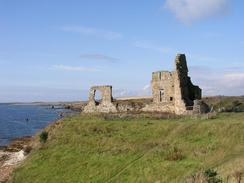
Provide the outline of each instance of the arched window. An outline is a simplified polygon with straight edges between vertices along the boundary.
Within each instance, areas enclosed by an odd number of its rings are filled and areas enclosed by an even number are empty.
[[[95,95],[94,99],[97,106],[98,105],[102,102],[102,92],[99,90],[94,90],[94,97]]]

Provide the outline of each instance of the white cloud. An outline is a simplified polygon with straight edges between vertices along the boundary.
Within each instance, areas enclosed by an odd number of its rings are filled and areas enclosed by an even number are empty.
[[[199,85],[203,90],[203,94],[206,95],[243,95],[244,93],[244,71],[239,68],[238,67],[235,71],[234,68],[217,69],[213,69],[205,66],[201,67],[197,66],[199,67],[190,67],[190,75],[193,81],[193,83]]]
[[[50,68],[57,70],[66,71],[81,72],[96,72],[100,70],[96,68],[90,68],[78,66],[74,66],[62,65],[54,65]]]
[[[244,73],[228,73],[230,74],[226,74],[225,77],[226,79],[235,80],[243,80],[244,82]]]
[[[113,91],[114,98],[115,97],[140,97],[151,96],[151,87],[149,83],[148,85],[146,85],[141,89],[130,90],[124,89],[117,89]]]
[[[231,87],[242,87],[244,90],[244,72],[239,72],[241,73],[229,73],[225,74],[223,78],[224,82],[223,84],[226,85],[226,83],[228,83],[227,85]],[[243,92],[242,94],[244,94]]]
[[[151,88],[150,84],[148,84],[143,87],[143,91],[147,91],[151,89]]]
[[[115,62],[119,60],[118,58],[113,57],[101,54],[81,54],[80,58],[82,59],[97,60],[101,60],[111,62]]]
[[[151,96],[152,95],[151,90],[151,86],[152,85],[148,84],[146,85],[145,85],[141,91],[138,91],[139,95],[144,96]]]
[[[124,97],[133,96],[137,96],[137,92],[135,91],[123,89],[116,89],[114,90],[113,91],[113,96],[117,98],[118,97]]]
[[[150,42],[144,41],[135,41],[137,42],[133,43],[134,46],[138,48],[148,49],[159,52],[163,53],[167,53],[171,52],[171,49],[169,48],[154,44]]]
[[[79,33],[85,35],[94,36],[96,37],[105,39],[110,40],[114,40],[121,39],[123,37],[121,33],[111,31],[103,30],[89,27],[77,26],[65,26],[61,28],[61,29],[66,32],[70,32]]]
[[[217,15],[223,14],[227,12],[230,5],[230,0],[166,0],[165,5],[166,9],[167,8],[174,13],[177,18],[181,21],[188,24],[196,20],[202,19]]]

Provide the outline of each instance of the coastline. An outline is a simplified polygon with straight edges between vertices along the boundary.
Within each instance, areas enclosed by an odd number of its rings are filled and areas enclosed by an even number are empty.
[[[9,181],[11,179],[12,173],[28,156],[32,150],[36,148],[35,142],[36,138],[35,137],[43,130],[48,129],[59,121],[63,119],[64,117],[77,113],[73,110],[71,110],[71,112],[63,112],[61,118],[51,121],[50,122],[47,126],[42,129],[38,130],[36,133],[31,136],[24,136],[12,139],[7,145],[0,146],[0,183],[5,183]]]

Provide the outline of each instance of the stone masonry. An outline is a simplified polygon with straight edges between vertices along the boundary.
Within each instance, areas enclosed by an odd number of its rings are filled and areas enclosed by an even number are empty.
[[[146,112],[163,112],[174,113],[178,115],[183,115],[200,113],[204,113],[208,112],[208,106],[204,103],[201,100],[202,91],[199,87],[192,84],[191,79],[188,75],[188,69],[185,54],[177,54],[175,61],[175,70],[170,72],[171,71],[160,71],[152,73],[152,79],[151,84],[153,101],[150,103],[145,105],[141,110]],[[107,113],[122,112],[118,106],[120,105],[116,104],[116,106],[113,102],[112,91],[112,86],[92,86],[90,92],[89,101],[87,105],[84,109],[84,112],[89,113],[98,112]],[[100,90],[102,94],[102,100],[99,102],[95,101],[95,95],[97,90]]]
[[[89,101],[87,105],[84,109],[85,114],[86,113],[100,112],[102,113],[117,112],[116,107],[113,105],[112,100],[113,102],[112,91],[112,86],[107,85],[105,86],[94,86],[90,88],[89,97]],[[102,98],[101,101],[96,101],[95,98],[96,92],[97,90],[101,91]]]
[[[199,106],[203,102],[193,102],[201,99],[201,89],[197,86],[193,85],[189,76],[188,75],[188,69],[186,61],[186,58],[184,54],[177,54],[175,61],[175,70],[171,72],[167,71],[163,71],[153,72],[152,76],[151,87],[152,87],[153,103],[146,106],[143,110],[144,111],[167,112],[175,113],[180,115],[185,114],[193,113],[193,108],[200,108],[204,111],[201,107],[194,106],[194,104]]]

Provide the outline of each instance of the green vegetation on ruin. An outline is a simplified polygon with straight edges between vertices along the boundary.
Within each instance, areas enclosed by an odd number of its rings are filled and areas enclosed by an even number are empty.
[[[48,140],[44,144],[40,144],[37,134],[35,144],[37,147],[30,155],[27,159],[14,173],[13,178],[13,182],[20,183],[58,183],[91,182],[163,182],[167,183],[172,182],[182,182],[192,175],[210,168],[217,170],[218,174],[225,180],[227,176],[233,176],[238,172],[244,172],[244,113],[223,113],[218,115],[215,119],[193,119],[189,118],[167,119],[153,118],[146,115],[142,116],[118,118],[118,117],[77,115],[68,117],[48,127],[47,131],[49,132]]]

